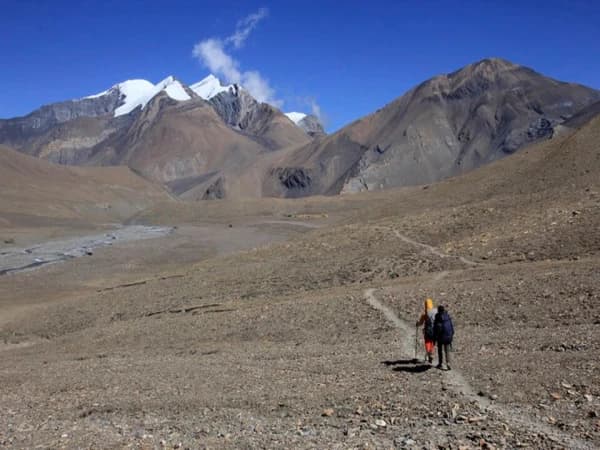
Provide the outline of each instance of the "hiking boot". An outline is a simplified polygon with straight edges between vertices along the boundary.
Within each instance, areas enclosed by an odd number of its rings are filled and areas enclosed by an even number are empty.
[[[430,365],[431,364],[433,363],[433,355],[429,354],[428,353],[427,359]]]
[[[443,365],[439,364],[435,367],[438,369],[442,370],[442,366]]]
[[[450,365],[446,365],[446,370],[450,371],[451,369]]]

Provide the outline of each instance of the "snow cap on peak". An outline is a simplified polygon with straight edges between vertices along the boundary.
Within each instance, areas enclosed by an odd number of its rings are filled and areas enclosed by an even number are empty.
[[[212,74],[210,74],[200,81],[191,85],[190,84],[190,89],[198,95],[205,100],[208,100],[222,92],[228,91],[233,85],[222,85],[220,80]]]
[[[139,106],[143,108],[152,98],[164,90],[168,96],[174,100],[183,101],[192,99],[179,82],[173,76],[169,76],[155,85],[148,81],[143,79],[135,79],[129,80],[116,84],[108,90],[91,96],[85,97],[87,99],[100,97],[118,90],[119,97],[122,102],[121,106],[115,109],[114,114],[115,117],[127,114]]]
[[[299,112],[289,112],[284,114],[293,122],[297,125],[298,125],[300,121],[306,117],[307,117],[307,114]]]

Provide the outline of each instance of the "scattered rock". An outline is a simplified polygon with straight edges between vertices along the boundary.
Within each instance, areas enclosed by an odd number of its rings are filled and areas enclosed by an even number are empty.
[[[375,419],[375,425],[377,425],[379,427],[386,427],[387,425],[386,421],[385,421],[381,419],[377,419],[376,421]]]
[[[458,412],[459,408],[460,408],[459,404],[454,404],[451,411],[451,417],[454,419],[456,419]]]
[[[321,415],[324,417],[329,417],[333,415],[335,411],[331,408],[326,408],[322,413]]]
[[[474,417],[469,417],[468,420],[469,423],[473,423],[483,421],[487,419],[487,416],[472,416]]]
[[[563,397],[558,393],[554,392],[552,393],[550,393],[551,398],[555,400],[559,400]]]

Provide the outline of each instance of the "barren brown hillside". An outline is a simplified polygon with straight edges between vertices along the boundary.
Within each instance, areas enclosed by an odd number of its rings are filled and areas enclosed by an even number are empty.
[[[0,444],[10,447],[269,448],[597,448],[600,444],[599,316],[596,308],[600,299],[600,158],[600,117],[580,129],[532,147],[469,174],[432,185],[349,196],[288,201],[262,199],[251,204],[222,202],[155,207],[133,217],[137,223],[184,224],[174,235],[125,249],[111,248],[75,267],[72,262],[0,278],[1,292],[17,292],[1,304],[0,336],[4,339],[0,369],[0,401],[6,413],[0,416]],[[441,371],[414,360],[414,324],[426,296],[448,306],[456,327],[452,371]],[[184,240],[185,229],[208,227],[215,247],[200,258],[191,251],[199,240]],[[68,296],[54,283],[46,298],[20,306],[42,290],[44,281],[76,274]],[[258,234],[287,235],[289,240],[270,244]]]
[[[0,228],[9,228],[50,226],[54,223],[75,226],[80,225],[123,220],[158,201],[168,202],[172,198],[161,186],[155,185],[138,176],[125,167],[95,168],[63,167],[37,158],[28,156],[4,147],[0,148]]]

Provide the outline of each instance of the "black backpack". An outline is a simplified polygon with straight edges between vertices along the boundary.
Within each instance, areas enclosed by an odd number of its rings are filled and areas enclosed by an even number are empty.
[[[443,313],[439,313],[436,315],[434,331],[435,337],[436,340],[441,343],[448,344],[452,342],[454,333],[453,323],[448,313],[444,311]]]

